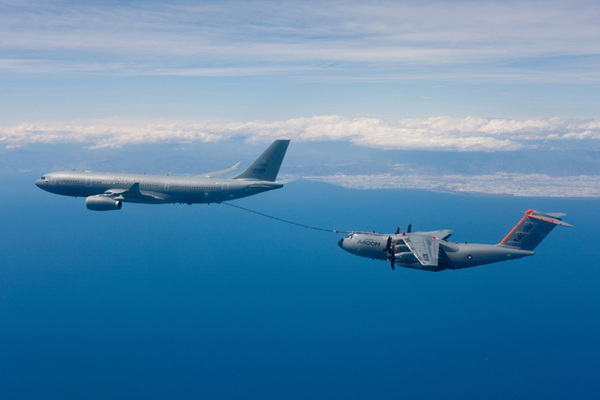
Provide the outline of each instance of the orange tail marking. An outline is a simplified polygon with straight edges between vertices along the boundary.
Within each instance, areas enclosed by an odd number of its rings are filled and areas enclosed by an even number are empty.
[[[504,238],[499,244],[500,245],[502,245],[508,238],[526,218],[530,216],[530,215],[533,211],[533,209],[529,209],[522,218],[514,227]]]

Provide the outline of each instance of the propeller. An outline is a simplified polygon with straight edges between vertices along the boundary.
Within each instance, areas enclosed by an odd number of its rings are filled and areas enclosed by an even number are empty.
[[[395,247],[396,249],[395,242],[393,245],[391,236],[388,236],[387,242],[386,245],[387,259],[390,261],[391,267],[394,271],[395,269]]]
[[[395,258],[396,260],[395,252],[395,248],[396,248],[395,244],[393,244],[390,250],[391,250],[388,254],[388,256],[392,270],[395,270]]]

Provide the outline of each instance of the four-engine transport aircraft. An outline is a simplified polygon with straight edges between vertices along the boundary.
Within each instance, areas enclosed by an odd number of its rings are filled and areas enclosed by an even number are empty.
[[[67,171],[47,173],[35,182],[38,187],[49,192],[62,195],[78,197],[86,197],[86,207],[91,210],[104,211],[121,209],[123,202],[158,204],[171,203],[217,203],[249,196],[282,187],[287,181],[275,181],[289,144],[290,140],[275,140],[244,172],[230,179],[214,179],[214,177],[238,169],[239,163],[230,168],[193,177],[186,177],[155,175],[106,173]]]
[[[438,271],[446,269],[460,269],[519,258],[535,254],[534,249],[556,225],[572,226],[560,220],[564,213],[544,213],[530,209],[519,222],[498,245],[482,244],[462,244],[449,242],[445,239],[451,236],[452,230],[442,230],[426,232],[410,232],[410,224],[408,233],[387,234],[360,232],[352,232],[337,243],[341,248],[353,254],[374,259],[388,260],[393,270],[396,265],[404,267],[432,271]]]

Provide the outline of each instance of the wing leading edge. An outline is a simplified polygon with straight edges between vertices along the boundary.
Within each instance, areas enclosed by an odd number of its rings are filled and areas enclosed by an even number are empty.
[[[416,235],[412,235],[403,239],[407,246],[422,266],[438,266],[439,254],[439,242],[437,239],[426,236]]]
[[[105,191],[105,195],[109,196],[115,200],[137,202],[142,202],[146,201],[153,202],[161,202],[165,200],[165,197],[162,197],[154,193],[149,193],[145,191],[142,192],[140,189],[140,183],[136,182],[128,189],[110,189]]]

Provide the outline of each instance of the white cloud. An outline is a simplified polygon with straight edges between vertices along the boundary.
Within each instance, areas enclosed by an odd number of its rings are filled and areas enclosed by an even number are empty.
[[[0,145],[6,148],[27,146],[33,144],[80,143],[90,148],[118,147],[142,144],[162,143],[216,142],[235,138],[264,142],[283,137],[300,142],[317,142],[340,141],[373,148],[405,150],[478,151],[511,151],[525,148],[558,147],[566,149],[581,148],[600,150],[600,123],[595,121],[575,120],[556,118],[531,120],[493,119],[477,117],[456,118],[448,117],[413,118],[390,121],[374,118],[350,118],[334,115],[290,119],[283,121],[226,122],[220,121],[171,121],[167,120],[139,121],[116,119],[68,122],[19,124],[0,128]]]

